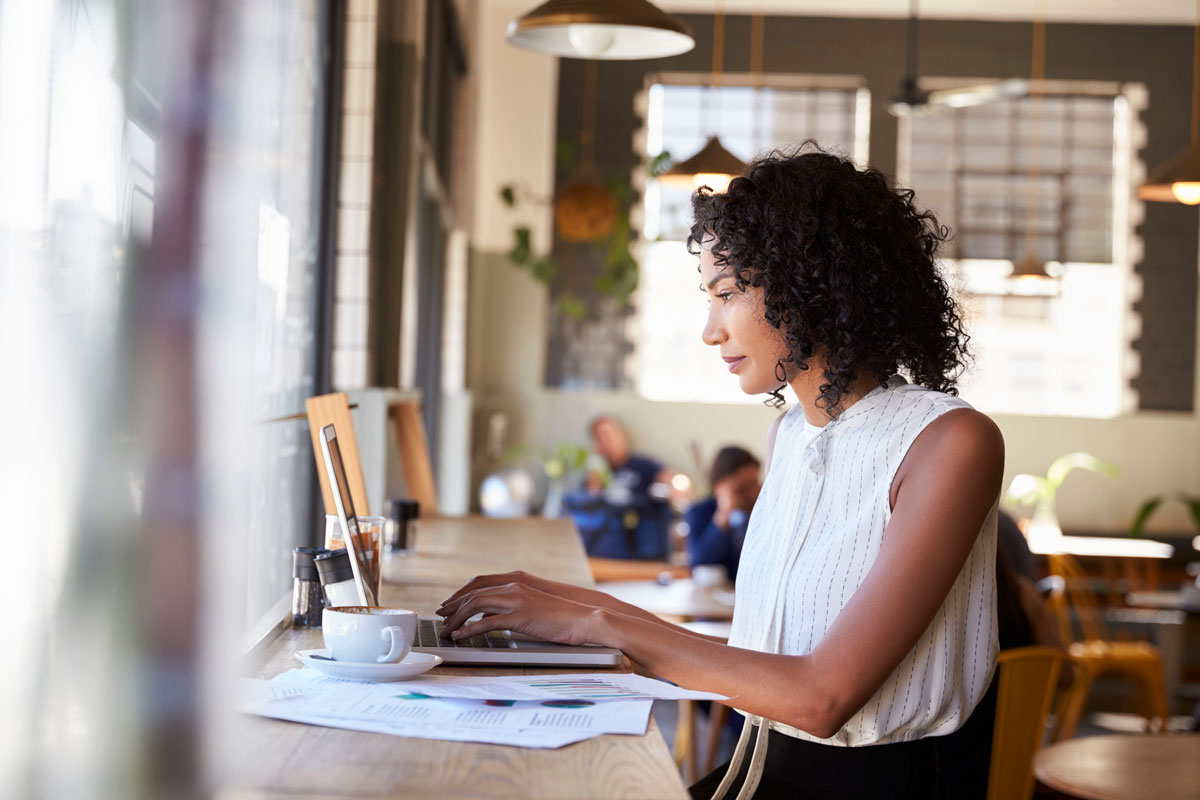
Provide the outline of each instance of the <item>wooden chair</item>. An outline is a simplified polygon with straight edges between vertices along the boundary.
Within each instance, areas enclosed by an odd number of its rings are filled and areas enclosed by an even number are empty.
[[[388,414],[394,426],[406,485],[410,496],[419,503],[421,516],[432,516],[437,514],[438,507],[435,483],[428,446],[428,441],[421,414],[420,403],[414,399],[389,404]]]
[[[352,501],[358,514],[364,516],[371,515],[349,401],[346,393],[333,393],[306,398],[306,409],[317,473],[321,487],[326,515],[337,513],[327,475],[320,442],[321,430],[325,425],[333,424],[336,430]]]
[[[1034,789],[1033,758],[1042,743],[1046,718],[1051,705],[1064,655],[1059,649],[1046,647],[1022,647],[1000,652],[998,660],[999,682],[989,774],[988,800],[1029,800]]]
[[[595,583],[636,580],[657,580],[662,573],[666,572],[673,578],[687,578],[690,574],[690,567],[685,564],[674,564],[663,561],[641,561],[622,559],[588,557],[588,563]]]
[[[1048,555],[1051,572],[1061,577],[1063,582],[1052,587],[1048,607],[1057,620],[1061,638],[1068,643],[1068,653],[1075,670],[1075,679],[1060,701],[1056,711],[1055,741],[1073,737],[1083,713],[1088,693],[1095,678],[1107,673],[1117,673],[1129,679],[1134,684],[1136,712],[1146,718],[1149,730],[1166,731],[1168,708],[1163,661],[1159,649],[1146,642],[1111,641],[1104,622],[1103,610],[1088,585],[1088,578],[1074,558],[1066,554]],[[1076,638],[1071,621],[1072,608],[1083,636]]]

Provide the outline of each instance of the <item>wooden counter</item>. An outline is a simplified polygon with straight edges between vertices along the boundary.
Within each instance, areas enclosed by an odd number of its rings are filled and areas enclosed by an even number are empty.
[[[238,721],[239,741],[246,743],[244,762],[226,797],[359,797],[684,798],[688,795],[666,745],[652,718],[646,736],[606,735],[551,751],[409,738],[319,727],[243,715]],[[519,569],[581,585],[593,584],[583,549],[570,520],[501,520],[467,517],[420,520],[417,555],[386,559],[382,603],[430,615],[461,583],[478,574]],[[287,629],[272,642],[253,675],[266,679],[300,664],[291,656],[296,650],[322,647],[320,630]],[[566,668],[439,667],[437,673],[467,675],[538,674],[574,671]]]

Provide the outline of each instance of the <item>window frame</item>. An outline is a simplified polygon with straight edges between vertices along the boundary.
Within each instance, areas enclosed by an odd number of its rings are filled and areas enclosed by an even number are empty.
[[[1134,340],[1140,328],[1140,313],[1135,309],[1141,297],[1141,281],[1135,269],[1143,251],[1143,241],[1136,231],[1144,215],[1141,201],[1135,199],[1134,188],[1147,169],[1138,154],[1145,141],[1146,130],[1140,116],[1147,106],[1147,86],[1139,82],[1056,79],[1041,81],[1042,94],[1054,96],[1091,96],[1121,98],[1125,111],[1117,110],[1114,126],[1113,199],[1111,231],[1112,243],[1109,262],[1054,262],[1050,264],[1051,274],[1074,263],[1107,264],[1124,270],[1124,316],[1120,323],[1123,348],[1119,356],[1120,368],[1118,378],[1121,382],[1116,412],[1109,416],[1088,415],[1087,419],[1114,419],[1135,413],[1139,406],[1138,393],[1133,384],[1140,367]],[[897,148],[896,177],[899,184],[912,187],[912,118],[900,117],[897,121]],[[918,80],[921,90],[932,91],[993,82],[994,78],[927,76]],[[978,259],[956,256],[939,258],[950,278],[960,287],[963,283],[963,266],[973,261],[1014,264],[1013,259]],[[1056,413],[1001,410],[993,412],[1025,416],[1062,416]],[[1125,150],[1126,158],[1116,158],[1117,150]],[[1017,291],[1003,296],[1022,299]]]

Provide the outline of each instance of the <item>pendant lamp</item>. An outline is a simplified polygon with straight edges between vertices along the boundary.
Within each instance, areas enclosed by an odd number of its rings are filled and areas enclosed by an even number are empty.
[[[550,0],[508,24],[506,40],[518,47],[561,57],[606,60],[630,60],[669,57],[690,51],[695,45],[690,26],[677,18],[665,13],[646,0]]]
[[[703,148],[693,156],[677,164],[660,176],[659,180],[676,185],[685,184],[698,188],[706,186],[717,192],[723,192],[733,178],[743,173],[747,165],[721,145],[718,135],[713,134],[707,141]],[[705,118],[708,114],[707,101],[711,93],[720,89],[723,60],[724,19],[723,4],[719,2],[714,18],[714,47],[712,88],[706,91]]]
[[[1037,255],[1037,249],[1034,243],[1034,231],[1037,214],[1037,190],[1036,185],[1040,172],[1039,166],[1041,141],[1041,107],[1045,66],[1045,21],[1040,17],[1034,21],[1033,32],[1030,97],[1031,130],[1029,134],[1026,209],[1026,221],[1023,258],[1015,262],[1007,280],[1009,287],[1008,294],[1051,296],[1058,295],[1059,281],[1047,272],[1046,265]]]
[[[1191,133],[1189,145],[1170,159],[1151,172],[1147,182],[1137,189],[1136,196],[1141,200],[1163,202],[1177,202],[1189,205],[1200,205],[1200,0],[1198,0],[1197,19],[1194,27],[1193,56],[1193,85],[1191,115]]]

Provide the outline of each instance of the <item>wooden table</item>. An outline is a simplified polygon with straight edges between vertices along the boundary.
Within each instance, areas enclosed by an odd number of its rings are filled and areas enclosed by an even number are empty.
[[[245,758],[226,795],[232,797],[378,797],[684,798],[688,796],[665,742],[652,719],[646,736],[606,735],[551,751],[409,738],[318,727],[245,715],[237,721]],[[430,614],[461,584],[477,574],[520,569],[580,585],[592,584],[581,542],[569,520],[496,520],[477,517],[422,519],[419,524],[417,555],[386,559],[381,602]],[[265,679],[299,665],[292,655],[298,649],[322,647],[320,630],[288,629],[278,636],[252,674]],[[463,675],[538,674],[572,671],[562,668],[439,667],[437,673]],[[628,659],[622,671],[632,670]]]
[[[1033,767],[1036,778],[1050,788],[1084,800],[1197,800],[1200,796],[1200,734],[1181,735],[1101,735],[1074,739],[1046,746],[1036,754]]]
[[[733,587],[703,586],[688,578],[671,580],[666,586],[653,581],[629,581],[607,582],[597,587],[614,597],[672,621],[701,619],[730,620],[733,614]]]

